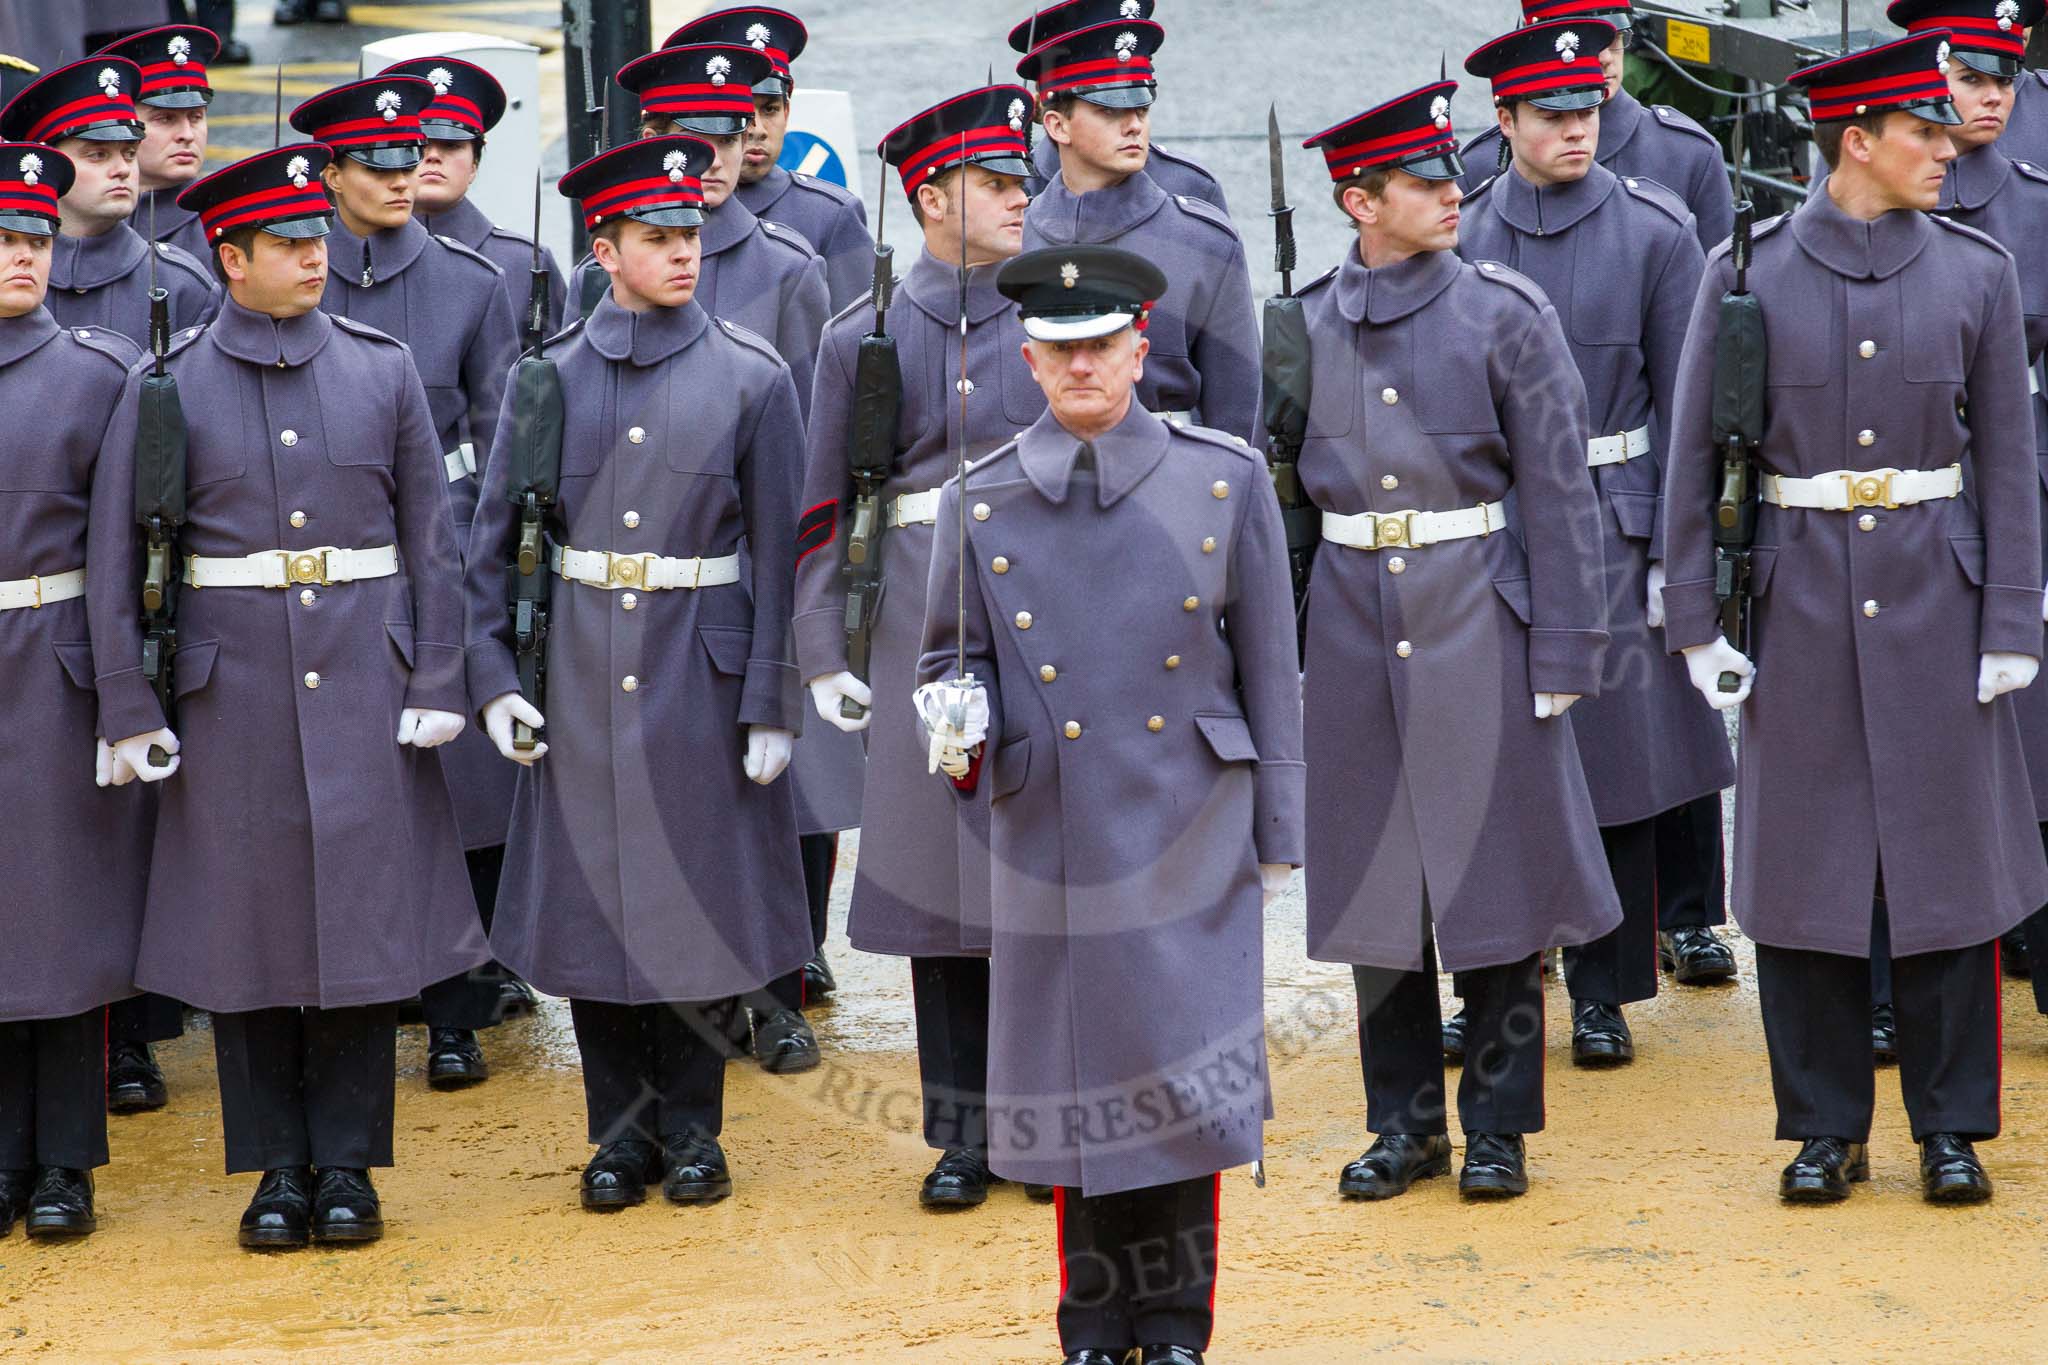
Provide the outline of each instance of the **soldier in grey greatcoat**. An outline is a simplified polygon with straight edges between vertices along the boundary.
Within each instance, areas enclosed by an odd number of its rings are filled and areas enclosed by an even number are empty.
[[[764,340],[694,302],[703,193],[693,170],[711,163],[711,147],[695,137],[669,136],[632,142],[581,164],[562,179],[561,193],[577,200],[613,289],[555,351],[566,407],[558,498],[548,530],[553,588],[544,714],[520,696],[504,582],[518,542],[509,460],[493,460],[469,549],[470,689],[499,753],[521,765],[508,860],[491,938],[500,958],[544,991],[570,997],[596,1154],[582,1176],[583,1206],[603,1211],[639,1203],[654,1178],[675,1203],[711,1203],[732,1189],[721,1145],[725,1012],[733,996],[757,998],[793,987],[812,945],[803,901],[787,766],[802,713],[789,635],[802,425],[790,372]],[[523,753],[512,742],[514,719],[542,729],[545,743]]]
[[[1473,52],[1466,69],[1493,79],[1497,92],[1520,91],[1533,64],[1559,67],[1556,83],[1535,96],[1498,94],[1494,118],[1513,151],[1511,166],[1473,191],[1463,206],[1459,251],[1468,261],[1495,261],[1531,278],[1556,306],[1587,394],[1585,461],[1598,496],[1609,644],[1598,697],[1577,708],[1571,720],[1624,920],[1611,934],[1563,953],[1572,1007],[1572,1056],[1578,1066],[1631,1062],[1635,1046],[1621,1007],[1657,994],[1659,819],[1681,820],[1692,802],[1711,804],[1718,829],[1719,793],[1734,780],[1734,766],[1724,727],[1698,706],[1681,661],[1668,655],[1659,636],[1663,548],[1655,533],[1675,374],[1704,260],[1684,204],[1656,182],[1617,176],[1595,162],[1605,114],[1601,71],[1593,56],[1608,32],[1603,20],[1562,19],[1521,28]],[[1696,946],[1687,930],[1683,969],[1698,977],[1702,951],[1715,954],[1721,980],[1734,972],[1733,957],[1715,938]],[[1695,876],[1704,892],[1705,868],[1676,870]]]
[[[989,945],[986,801],[969,803],[956,826],[953,798],[927,776],[924,739],[908,709],[888,704],[850,719],[841,713],[845,698],[867,708],[873,695],[899,698],[914,686],[940,486],[953,471],[963,442],[973,459],[1012,439],[1043,412],[1045,397],[1017,357],[1025,336],[1013,306],[994,287],[997,267],[1021,249],[1029,94],[1020,86],[996,84],[956,96],[905,121],[881,142],[882,156],[900,172],[925,241],[885,316],[902,380],[891,469],[881,491],[881,589],[866,679],[847,671],[848,536],[854,519],[856,487],[849,463],[860,346],[877,322],[870,300],[862,300],[829,323],[822,345],[809,427],[809,456],[798,547],[796,633],[797,656],[823,723],[867,734],[865,822],[846,930],[856,949],[909,957],[924,1100],[923,1138],[941,1154],[919,1196],[928,1208],[982,1203],[988,1184],[985,1120]],[[959,262],[968,264],[966,367],[962,373]]]
[[[1225,212],[1203,199],[1169,193],[1146,172],[1149,114],[1158,87],[1151,57],[1165,36],[1155,22],[1132,20],[1080,28],[1041,45],[1018,64],[1018,75],[1036,83],[1045,134],[1062,148],[1060,174],[1034,199],[1025,221],[1026,250],[1089,244],[1120,247],[1155,262],[1166,276],[1170,293],[1153,308],[1147,338],[1151,348],[1138,388],[1138,401],[1150,411],[1174,414],[1249,440],[1259,428],[1259,345],[1243,245]]]
[[[372,327],[321,312],[329,205],[320,177],[330,150],[307,142],[256,155],[195,183],[183,196],[215,240],[227,297],[207,327],[177,334],[169,361],[187,425],[187,488],[170,715],[143,674],[137,603],[142,568],[134,524],[136,416],[143,369],[132,370],[94,473],[88,599],[102,734],[114,745],[117,767],[160,784],[150,883],[135,984],[212,1011],[228,1170],[265,1173],[240,1229],[244,1246],[367,1241],[382,1235],[381,1209],[367,1169],[392,1164],[396,1002],[487,957],[464,871],[454,809],[433,748],[464,726],[461,571],[432,411],[406,348]]]
[[[1733,871],[1736,918],[1757,947],[1758,980],[1781,1138],[1803,1144],[1780,1182],[1787,1200],[1840,1200],[1866,1173],[1874,1088],[1869,1042],[1869,955],[1889,942],[1899,1017],[1900,1080],[1929,1200],[1969,1203],[1992,1193],[1972,1144],[1999,1132],[1997,937],[2048,900],[2048,881],[2011,692],[2033,680],[2042,643],[2041,514],[2020,287],[2011,255],[1978,231],[1932,215],[1950,161],[1949,34],[1934,30],[1794,73],[1810,99],[1829,179],[1800,209],[1759,229],[1746,283],[1761,303],[1768,338],[1767,404],[1751,587],[1753,663],[1719,635],[1709,514],[1718,461],[1712,430],[1713,355],[1733,271],[1725,252],[1709,260],[1682,363],[1667,482],[1667,642],[1684,653],[1695,685],[1717,707],[1743,706]]]
[[[135,61],[142,75],[136,101],[144,132],[137,158],[137,203],[131,225],[156,241],[176,246],[201,263],[211,255],[197,216],[177,206],[175,196],[202,174],[208,139],[207,115],[213,94],[206,68],[217,60],[222,44],[215,32],[198,25],[176,24],[135,33],[109,45],[102,51]]]
[[[91,1170],[108,1163],[105,1079],[106,1005],[131,996],[147,871],[147,809],[139,791],[101,792],[85,757],[95,747],[99,782],[111,780],[111,752],[98,733],[85,600],[89,504],[96,457],[136,348],[116,332],[59,328],[42,304],[62,195],[72,175],[68,158],[38,144],[0,143],[0,399],[11,415],[6,451],[0,458],[0,684],[10,701],[6,762],[0,765],[11,834],[0,857],[8,904],[0,962],[0,1238],[20,1219],[33,1239],[85,1236],[96,1227]]]
[[[1415,90],[1317,135],[1341,206],[1358,226],[1358,244],[1339,267],[1304,290],[1312,351],[1311,405],[1298,470],[1324,521],[1307,600],[1304,706],[1309,770],[1308,950],[1312,958],[1353,964],[1372,1147],[1341,1174],[1340,1193],[1382,1199],[1450,1169],[1435,969],[1455,970],[1470,1005],[1470,1049],[1457,1100],[1467,1142],[1460,1191],[1479,1198],[1526,1191],[1524,1136],[1544,1127],[1540,951],[1599,939],[1620,919],[1573,730],[1580,701],[1601,694],[1607,638],[1599,505],[1585,467],[1585,393],[1554,308],[1539,287],[1501,264],[1459,261],[1459,160],[1448,111],[1455,82]]]
[[[998,289],[1021,304],[1030,366],[1050,409],[1017,439],[945,485],[935,532],[917,703],[932,734],[931,764],[991,799],[992,933],[988,1112],[991,1165],[999,1176],[1056,1186],[1062,1260],[1059,1330],[1069,1363],[1099,1365],[1138,1350],[1146,1361],[1199,1362],[1212,1326],[1220,1171],[1259,1159],[1271,1105],[1262,1008],[1262,907],[1302,862],[1304,780],[1295,640],[1280,512],[1258,453],[1228,434],[1166,422],[1135,401],[1146,302],[1163,296],[1168,283],[1152,263],[1115,248],[1081,246],[1022,254],[998,271]],[[1074,585],[1116,584],[1115,612]]]

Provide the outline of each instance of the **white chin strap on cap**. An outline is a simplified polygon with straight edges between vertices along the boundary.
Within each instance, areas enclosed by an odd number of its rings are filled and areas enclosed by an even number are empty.
[[[1133,324],[1137,313],[1133,311],[1119,311],[1093,316],[1052,318],[1046,317],[1024,318],[1023,325],[1027,336],[1034,340],[1045,342],[1067,342],[1093,339],[1111,335]]]

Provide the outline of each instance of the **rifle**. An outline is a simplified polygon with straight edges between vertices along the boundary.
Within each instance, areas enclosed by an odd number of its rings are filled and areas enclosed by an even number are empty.
[[[1723,635],[1746,656],[1750,649],[1750,580],[1760,487],[1754,465],[1764,434],[1767,342],[1761,301],[1748,290],[1746,278],[1752,255],[1753,204],[1738,202],[1730,255],[1734,271],[1733,288],[1721,298],[1715,357],[1712,415],[1713,438],[1720,455],[1720,482],[1714,508],[1715,589]],[[1740,689],[1740,678],[1725,670],[1716,682],[1720,692],[1732,694]]]
[[[176,379],[165,367],[171,334],[168,291],[156,284],[157,249],[154,244],[154,202],[152,198],[151,216],[149,345],[154,364],[141,380],[135,448],[135,517],[143,536],[144,566],[142,589],[142,671],[158,699],[168,727],[173,724],[173,673],[177,644],[176,613],[178,582],[177,532],[186,515],[187,430]],[[162,746],[150,746],[149,761],[161,767],[170,761]]]
[[[1282,277],[1281,293],[1265,301],[1261,360],[1263,421],[1268,437],[1268,466],[1282,511],[1297,615],[1304,602],[1311,565],[1320,539],[1320,514],[1301,485],[1297,468],[1309,409],[1311,382],[1311,351],[1303,303],[1292,294],[1292,274],[1297,261],[1291,207],[1287,202],[1277,111],[1269,105],[1268,134],[1269,170],[1276,241],[1275,268]]]
[[[514,654],[521,696],[538,710],[544,707],[551,590],[544,522],[557,501],[565,423],[562,382],[555,362],[544,355],[548,279],[540,248],[541,181],[536,172],[534,208],[534,246],[528,306],[524,326],[526,349],[514,366],[512,378],[513,400],[511,432],[504,447],[511,469],[507,497],[518,509],[518,532],[515,555],[507,568],[508,609],[513,622]],[[536,729],[515,720],[513,748],[530,752],[540,740]]]
[[[847,593],[844,615],[849,670],[866,682],[870,666],[873,630],[883,587],[879,544],[884,528],[880,492],[893,464],[901,394],[901,374],[895,339],[886,333],[886,313],[893,293],[892,248],[883,241],[882,222],[886,212],[887,178],[885,162],[875,241],[872,298],[875,313],[874,330],[860,341],[857,354],[848,458],[856,490],[843,572]],[[866,708],[849,698],[841,698],[841,716],[856,720]]]

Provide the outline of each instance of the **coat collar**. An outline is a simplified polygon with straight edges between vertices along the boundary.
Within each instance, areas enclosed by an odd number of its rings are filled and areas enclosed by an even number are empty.
[[[757,216],[765,216],[770,208],[788,192],[794,182],[789,172],[778,165],[771,168],[767,175],[749,184],[740,184],[732,198],[741,200],[748,209]]]
[[[1648,116],[1644,106],[1624,88],[1619,90],[1600,107],[1599,143],[1596,159],[1601,165],[1608,165],[1638,135]]]
[[[1619,182],[1612,172],[1596,162],[1581,179],[1540,188],[1524,178],[1513,164],[1503,171],[1488,194],[1503,219],[1519,231],[1536,236],[1554,235],[1570,228],[1597,210],[1614,192]]]
[[[678,308],[658,308],[640,313],[621,307],[607,291],[585,325],[583,334],[597,353],[613,362],[628,362],[642,368],[660,364],[695,342],[709,327],[709,317],[694,300]]]
[[[292,318],[278,319],[243,307],[230,296],[223,295],[217,315],[207,329],[207,335],[219,349],[236,358],[259,366],[296,367],[304,365],[324,348],[335,325],[326,313],[317,308]]]
[[[958,266],[940,261],[927,249],[921,251],[901,285],[902,293],[917,307],[943,326],[952,327],[958,318]],[[1012,304],[995,288],[995,278],[1001,263],[973,266],[969,272],[967,314],[970,325],[978,325],[1008,309]]]
[[[702,256],[708,257],[725,251],[737,245],[755,232],[760,219],[734,194],[716,208],[706,208],[699,235]]]
[[[1154,180],[1140,170],[1115,185],[1082,194],[1072,193],[1057,174],[1033,201],[1027,213],[1032,224],[1047,241],[1055,244],[1111,242],[1157,214],[1167,204],[1167,195]]]
[[[1885,279],[1901,271],[1918,256],[1936,229],[1920,212],[1895,209],[1868,223],[1844,213],[1823,184],[1793,214],[1789,230],[1807,254],[1840,275],[1852,279]]]
[[[146,259],[150,247],[128,224],[120,224],[94,237],[57,236],[53,244],[49,284],[52,290],[84,290],[102,287],[125,278]]]
[[[466,196],[441,213],[429,215],[418,215],[418,220],[429,232],[449,237],[473,249],[481,249],[496,225]],[[379,274],[383,273],[381,259],[378,263]]]
[[[1971,211],[1982,209],[2002,191],[2013,173],[2012,162],[1992,143],[1958,156],[1950,165],[1944,181],[1938,211],[1960,210]]]
[[[1459,258],[1449,251],[1420,253],[1396,264],[1375,269],[1366,267],[1357,248],[1346,253],[1335,284],[1339,314],[1353,324],[1368,320],[1375,325],[1389,324],[1420,310],[1447,289],[1462,268]]]
[[[1166,455],[1172,433],[1166,422],[1142,408],[1134,393],[1124,421],[1091,444],[1081,442],[1060,425],[1049,408],[1018,440],[1019,458],[1025,474],[1042,495],[1055,504],[1064,504],[1076,465],[1084,446],[1091,452],[1100,507],[1112,506],[1145,479]]]
[[[60,329],[46,307],[39,307],[29,313],[15,318],[0,320],[0,366],[10,365],[34,352],[55,337]]]
[[[332,221],[328,242],[330,271],[350,287],[361,288],[366,257],[372,269],[372,287],[398,275],[418,259],[430,239],[429,231],[416,219],[409,219],[401,226],[376,231],[367,239],[358,236],[345,227],[338,216]]]

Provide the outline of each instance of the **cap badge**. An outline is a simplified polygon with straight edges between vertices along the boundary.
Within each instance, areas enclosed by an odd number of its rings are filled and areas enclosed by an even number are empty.
[[[772,37],[771,31],[766,24],[757,23],[749,27],[746,33],[746,41],[757,50],[765,50]]]
[[[112,67],[102,68],[97,77],[97,82],[108,97],[117,96],[120,92],[120,73]]]
[[[2020,7],[2017,0],[1999,0],[1995,12],[1997,24],[2001,31],[2011,32],[2020,15]]]
[[[1075,263],[1067,262],[1060,267],[1060,275],[1063,287],[1069,289],[1076,287],[1080,277],[1080,272],[1078,267]]]
[[[188,64],[192,48],[191,42],[186,36],[179,34],[171,37],[167,44],[167,53],[174,64],[181,67]]]
[[[671,182],[679,183],[684,179],[688,161],[686,153],[679,149],[669,150],[663,160],[663,167]]]
[[[384,121],[389,122],[395,121],[403,102],[401,96],[394,90],[386,89],[378,94],[374,102]]]
[[[1555,49],[1562,61],[1568,63],[1575,62],[1578,58],[1581,39],[1576,30],[1568,30],[1559,34],[1555,43]]]
[[[1126,31],[1117,35],[1114,43],[1117,61],[1128,62],[1136,51],[1138,44],[1138,37],[1134,32]]]
[[[1126,20],[1132,20],[1140,18],[1143,12],[1142,0],[1122,0],[1119,9],[1119,16]]]
[[[286,173],[295,189],[305,189],[308,183],[310,171],[310,163],[305,156],[299,155],[291,158],[286,167]]]
[[[727,81],[727,75],[731,69],[731,61],[721,54],[712,57],[706,64],[706,72],[710,79],[710,83],[715,87],[723,87]]]
[[[1013,99],[1009,104],[1006,115],[1008,123],[1013,131],[1022,131],[1026,105],[1022,99]]]
[[[19,168],[24,185],[32,187],[38,183],[43,167],[43,160],[33,152],[22,156],[19,162]]]
[[[1952,49],[1949,41],[1943,40],[1938,46],[1936,56],[1936,65],[1938,70],[1945,74],[1949,69]]]
[[[1429,110],[1430,117],[1435,127],[1440,130],[1448,129],[1450,122],[1448,117],[1449,101],[1444,95],[1438,95],[1432,100]]]
[[[427,78],[434,88],[437,96],[446,96],[453,83],[453,75],[446,67],[436,67],[429,72]]]

